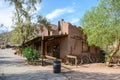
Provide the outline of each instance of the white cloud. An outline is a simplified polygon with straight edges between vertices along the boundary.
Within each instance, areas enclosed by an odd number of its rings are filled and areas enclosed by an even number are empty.
[[[36,4],[36,11],[42,10],[40,9],[42,8],[40,4]]]
[[[1,3],[0,1],[0,7],[4,6],[3,5],[2,1]]]
[[[72,8],[64,8],[60,9],[57,9],[50,13],[46,15],[46,18],[51,20],[66,13],[73,13],[75,10]]]
[[[74,18],[71,20],[71,24],[72,22],[74,24],[79,22],[80,18]]]
[[[3,28],[0,30],[7,30],[5,29],[10,30],[13,28],[11,28],[12,22],[12,18],[14,9],[13,6],[9,6],[5,4],[3,5],[5,6],[1,5],[0,6],[0,24],[2,24],[8,28]],[[1,2],[0,4],[2,4]]]
[[[12,24],[12,19],[14,18],[12,18],[14,15],[14,6],[9,6],[8,3],[2,2],[1,0],[0,5],[0,24],[2,24],[7,27],[8,32],[9,31],[12,30],[12,26],[11,28]],[[36,6],[36,11],[30,13],[30,14],[34,14],[35,13],[41,9],[41,7],[38,3]],[[0,30],[6,30],[6,28],[0,28]],[[3,6],[3,4],[4,4],[4,5]]]
[[[41,11],[41,7],[42,8],[40,4],[36,4],[36,6],[35,4],[36,10],[32,10],[28,13],[31,15],[32,15],[36,14],[40,9]]]

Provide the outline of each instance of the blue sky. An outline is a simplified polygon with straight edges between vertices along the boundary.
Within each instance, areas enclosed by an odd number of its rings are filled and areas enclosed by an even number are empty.
[[[100,0],[43,0],[43,2],[41,4],[41,10],[38,12],[40,13],[48,18],[50,22],[55,23],[53,24],[57,24],[57,21],[63,19],[68,22],[72,22],[71,23],[76,25],[80,25],[80,21],[79,23],[80,18],[84,15],[85,11],[89,10],[90,8],[98,5],[99,1]]]
[[[99,4],[99,0],[42,0],[42,3],[39,5],[37,5],[37,14],[41,14],[46,17],[47,17],[48,20],[53,24],[57,24],[58,20],[64,19],[67,22],[69,22],[75,25],[80,25],[80,18],[82,18],[83,14],[84,16],[85,11],[89,10],[90,8],[98,5]],[[12,19],[14,11],[14,7],[13,6],[9,6],[7,2],[6,4],[3,0],[0,0],[0,24],[3,24],[8,27],[8,30],[11,30],[11,27],[10,27],[12,24]],[[1,28],[0,31],[2,30]]]

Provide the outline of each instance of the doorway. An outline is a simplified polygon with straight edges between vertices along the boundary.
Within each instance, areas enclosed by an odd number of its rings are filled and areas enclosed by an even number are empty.
[[[60,45],[58,44],[54,45],[53,46],[53,57],[60,59]]]

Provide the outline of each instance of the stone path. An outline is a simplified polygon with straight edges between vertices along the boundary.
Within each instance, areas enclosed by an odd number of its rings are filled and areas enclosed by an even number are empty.
[[[51,68],[44,67],[38,66],[34,66],[26,65],[25,62],[24,58],[20,57],[21,56],[14,55],[14,51],[10,49],[0,49],[0,80],[68,80],[62,73],[58,74],[54,74]]]

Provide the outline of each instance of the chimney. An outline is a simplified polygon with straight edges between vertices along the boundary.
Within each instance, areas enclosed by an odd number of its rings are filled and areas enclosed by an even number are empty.
[[[64,19],[62,19],[60,20],[64,22]]]
[[[58,23],[58,31],[61,31],[61,25],[59,20]]]
[[[61,24],[63,27],[64,20],[65,19],[61,19]]]

